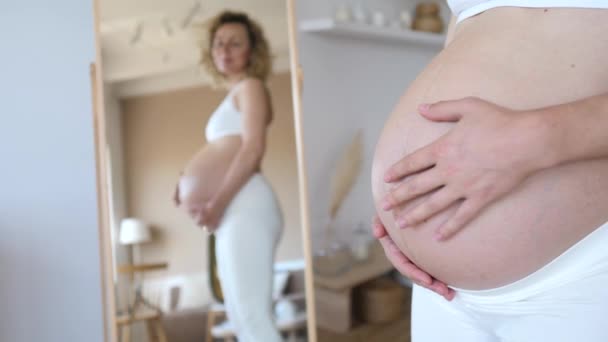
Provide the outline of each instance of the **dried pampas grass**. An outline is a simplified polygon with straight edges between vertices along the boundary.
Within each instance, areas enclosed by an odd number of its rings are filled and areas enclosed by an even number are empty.
[[[363,145],[362,132],[359,131],[336,164],[335,170],[330,185],[330,205],[329,212],[331,221],[334,221],[338,212],[344,201],[354,184],[360,172],[363,160]]]

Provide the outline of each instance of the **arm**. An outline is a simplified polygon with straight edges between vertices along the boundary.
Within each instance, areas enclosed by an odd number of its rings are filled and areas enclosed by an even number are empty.
[[[608,158],[608,93],[569,103],[532,110],[516,111],[474,98],[440,102],[432,105],[423,105],[418,109],[424,117],[433,121],[458,122],[449,132],[432,143],[406,156],[388,169],[384,177],[387,182],[401,182],[384,198],[383,209],[390,210],[421,195],[430,195],[414,208],[404,213],[396,213],[397,223],[403,228],[414,226],[456,203],[458,208],[453,216],[437,228],[436,237],[439,241],[450,237],[474,218],[486,207],[518,186],[530,175],[540,170],[575,161],[603,158]]]
[[[582,160],[608,158],[608,93],[569,103],[541,109],[536,112],[539,120],[547,126],[546,130],[550,144],[547,148],[551,151],[547,164],[555,165]]]
[[[458,18],[453,15],[452,15],[448,25],[446,36],[446,39],[444,43],[444,48],[448,46],[453,39],[454,34],[456,26],[457,19]]]
[[[266,137],[266,131],[271,111],[270,103],[263,82],[257,79],[248,79],[243,82],[237,96],[238,106],[243,115],[243,124],[242,143],[229,168],[220,186],[218,191],[206,206],[207,212],[204,216],[204,224],[212,228],[216,228],[226,207],[254,173],[258,170],[265,151]]]

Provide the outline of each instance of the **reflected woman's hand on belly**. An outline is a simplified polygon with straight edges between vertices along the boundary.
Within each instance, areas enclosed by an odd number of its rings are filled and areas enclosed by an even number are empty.
[[[456,212],[436,229],[435,236],[437,240],[447,239],[473,219],[488,205],[514,189],[531,174],[547,166],[550,159],[543,147],[543,125],[525,112],[512,110],[475,98],[467,98],[459,100],[439,102],[432,105],[420,105],[419,111],[427,120],[457,122],[453,128],[440,138],[401,159],[387,170],[384,177],[386,182],[394,183],[394,187],[385,197],[382,204],[384,210],[392,210],[400,228],[411,227],[425,221],[454,204],[458,205]],[[415,207],[402,210],[403,204],[423,195],[429,195]]]
[[[206,202],[205,202],[200,211],[197,222],[198,226],[205,226],[210,232],[214,231],[218,228],[227,205],[212,199]]]

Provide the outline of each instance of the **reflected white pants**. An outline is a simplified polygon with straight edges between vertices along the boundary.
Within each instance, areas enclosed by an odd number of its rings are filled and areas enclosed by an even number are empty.
[[[481,291],[457,290],[457,294],[453,301],[449,302],[430,291],[418,286],[414,287],[412,307],[412,342],[423,342],[463,341],[470,342],[540,342],[544,341],[559,342],[608,342],[608,222],[600,227],[541,269],[518,281],[499,288]]]
[[[236,331],[239,342],[270,342],[281,341],[281,337],[275,326],[272,309],[272,293],[274,254],[282,231],[283,221],[280,208],[272,189],[261,174],[254,174],[230,203],[216,232],[216,256],[219,276],[228,317]]]

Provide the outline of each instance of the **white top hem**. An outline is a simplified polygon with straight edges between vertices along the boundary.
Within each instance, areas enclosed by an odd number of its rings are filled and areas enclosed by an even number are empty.
[[[516,7],[539,8],[585,8],[608,9],[608,1],[604,0],[538,0],[534,1],[524,0],[490,0],[466,9],[459,13],[457,21],[458,22],[496,7]]]

